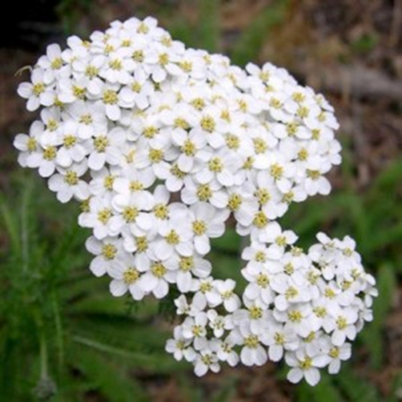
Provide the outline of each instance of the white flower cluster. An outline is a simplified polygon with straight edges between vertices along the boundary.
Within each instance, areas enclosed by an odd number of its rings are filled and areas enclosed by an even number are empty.
[[[311,247],[307,254],[295,246],[296,236],[292,231],[282,230],[276,220],[285,214],[291,202],[300,202],[313,195],[330,193],[330,185],[324,175],[340,161],[340,145],[333,137],[338,125],[331,106],[311,89],[300,86],[285,70],[266,63],[261,69],[251,63],[244,70],[231,64],[227,57],[185,47],[183,43],[176,41],[150,17],[142,21],[132,18],[125,22],[114,22],[106,32],[94,32],[88,42],[71,36],[64,51],[57,45],[51,45],[33,68],[30,83],[21,83],[18,93],[27,100],[27,110],[34,111],[41,107],[40,119],[32,124],[29,134],[18,134],[15,140],[21,166],[37,168],[62,203],[75,199],[83,202],[78,224],[93,230],[86,244],[88,251],[94,255],[90,268],[96,276],[110,275],[110,292],[118,297],[129,292],[136,301],[150,294],[159,299],[166,297],[173,286],[182,294],[175,300],[178,315],[185,316],[165,348],[176,357],[193,362],[197,376],[220,369],[219,363],[261,365],[269,358],[275,362],[283,358],[290,367],[289,380],[297,383],[303,376],[312,386],[319,381],[319,368],[327,366],[330,373],[338,372],[341,361],[350,357],[350,344],[365,321],[371,320],[372,297],[376,296],[374,278],[364,272],[352,239],[331,240],[322,234],[318,236],[320,243]],[[210,252],[210,238],[222,237],[228,217],[233,216],[238,234],[250,237],[251,245],[244,250],[242,257],[247,263],[242,273],[248,284],[241,298],[235,292],[236,281],[213,279],[211,263],[204,257]]]

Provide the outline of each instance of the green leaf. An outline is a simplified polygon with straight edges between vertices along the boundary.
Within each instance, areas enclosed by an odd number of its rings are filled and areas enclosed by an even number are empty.
[[[76,366],[92,383],[95,389],[109,400],[115,402],[140,401],[150,401],[144,390],[133,377],[129,377],[128,374],[110,360],[96,352],[83,348],[80,351],[79,357],[76,361]]]
[[[10,208],[7,202],[6,202],[2,196],[0,199],[0,207],[2,219],[3,221],[11,243],[11,247],[13,254],[20,254],[20,247],[19,226],[17,222],[16,223],[17,218],[16,214],[12,213]]]
[[[244,31],[235,46],[231,54],[232,61],[236,64],[243,66],[252,61],[257,59],[258,55],[267,36],[272,28],[283,21],[289,2],[288,0],[276,0],[261,13]]]
[[[212,402],[229,402],[233,400],[235,396],[236,392],[236,389],[237,377],[228,377],[223,383],[221,387],[214,395],[212,399]]]
[[[361,336],[366,346],[370,352],[370,357],[371,363],[374,368],[380,368],[384,357],[383,332],[385,318],[392,305],[396,287],[396,276],[395,271],[392,266],[387,264],[381,267],[377,275],[377,284],[379,292],[379,297],[374,300],[373,313],[374,319],[362,333]]]
[[[219,28],[219,18],[220,0],[200,0],[200,18],[199,29],[198,46],[211,52],[217,52],[220,35]]]
[[[339,386],[348,398],[343,400],[353,401],[376,402],[382,402],[378,395],[378,391],[375,386],[372,385],[358,376],[349,368],[345,366],[340,373],[336,376],[336,381],[339,385]]]
[[[331,377],[325,373],[322,373],[320,382],[314,387],[312,387],[305,382],[301,383],[297,388],[297,401],[300,402],[323,402],[321,401],[330,402],[343,402],[343,399],[338,390],[331,380]]]
[[[234,228],[227,228],[223,236],[219,238],[212,239],[211,243],[211,247],[213,251],[224,254],[224,255],[231,254],[235,256],[239,256],[241,251],[241,243],[242,239],[236,232]]]
[[[112,346],[89,338],[78,335],[73,337],[73,341],[81,345],[84,345],[88,347],[123,360],[119,361],[124,361],[141,368],[159,373],[166,373],[184,370],[188,370],[189,368],[188,364],[175,361],[172,356],[166,354],[163,350],[159,350],[159,354],[152,355],[148,353],[140,352],[135,352],[119,347]]]

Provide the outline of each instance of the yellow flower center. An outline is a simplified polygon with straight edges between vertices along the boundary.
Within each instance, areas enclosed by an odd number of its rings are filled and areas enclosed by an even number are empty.
[[[257,277],[257,284],[261,287],[266,289],[270,282],[268,276],[262,273],[260,273]]]
[[[161,263],[156,263],[152,265],[151,270],[152,273],[155,277],[160,278],[164,277],[167,271],[163,264]]]
[[[265,141],[261,138],[255,138],[254,140],[253,138],[254,149],[256,154],[261,154],[267,151],[268,147],[268,146]]]
[[[253,220],[253,225],[260,229],[264,228],[268,223],[268,219],[264,213],[263,211],[258,211]]]
[[[108,138],[104,135],[100,135],[93,140],[94,146],[97,152],[101,153],[105,152],[105,151],[109,144],[109,142]]]
[[[154,163],[158,163],[162,161],[164,156],[163,151],[159,149],[155,149],[151,148],[149,151],[148,157],[151,162]]]
[[[98,219],[101,223],[105,224],[108,222],[112,215],[112,210],[108,208],[106,208],[104,209],[99,211],[98,214]]]
[[[242,167],[245,170],[250,170],[253,168],[254,162],[254,158],[252,156],[248,156],[250,157],[247,157],[245,162],[244,163]]]
[[[199,325],[193,325],[192,328],[192,332],[195,337],[199,337],[202,336],[203,332],[203,327]],[[205,355],[204,357],[208,356],[209,355]]]
[[[171,230],[165,238],[168,244],[172,245],[176,245],[180,242],[180,238],[176,231],[172,230]]]
[[[122,215],[126,222],[130,223],[135,221],[139,213],[138,209],[132,206],[128,206],[124,208]]]
[[[148,248],[148,241],[146,237],[144,236],[139,236],[141,237],[136,237],[135,240],[138,252],[143,252],[147,250]]]
[[[49,146],[45,148],[43,152],[43,158],[46,160],[50,161],[54,159],[56,159],[55,158],[57,154],[56,148],[52,146]]]
[[[183,61],[179,63],[179,65],[184,71],[188,73],[192,71],[193,65],[191,62],[187,61]]]
[[[242,203],[242,199],[240,195],[234,193],[230,195],[228,203],[228,207],[232,212],[237,211],[240,207]]]
[[[185,119],[179,117],[177,118],[176,118],[174,122],[174,126],[177,128],[181,128],[185,130],[189,128],[189,124],[188,123]]]
[[[334,347],[330,349],[329,353],[328,353],[330,357],[334,359],[338,358],[340,353],[339,348],[335,347]]]
[[[285,247],[287,243],[286,237],[284,236],[279,236],[277,237],[276,237],[275,241],[277,245],[281,247]]]
[[[79,180],[77,173],[74,171],[67,171],[65,177],[64,176],[64,181],[69,185],[71,186],[76,185],[78,184]]]
[[[73,147],[76,143],[78,138],[73,135],[66,135],[64,138],[63,143],[64,147],[68,149]]]
[[[260,188],[256,190],[254,194],[257,198],[260,205],[264,205],[271,200],[271,196],[267,189],[261,188]]]
[[[110,260],[114,259],[116,255],[117,251],[117,248],[112,244],[104,244],[102,248],[102,255],[105,259]]]
[[[187,139],[181,148],[181,150],[185,155],[190,156],[194,156],[196,148],[194,144],[191,140]]]
[[[276,163],[270,167],[270,173],[272,177],[276,180],[280,179],[283,175],[283,167]]]
[[[299,367],[303,370],[307,370],[311,369],[313,365],[312,363],[312,359],[310,357],[306,357],[305,359],[299,362]]]
[[[318,306],[313,309],[314,314],[318,317],[320,318],[324,318],[327,314],[327,311],[325,307]]]
[[[215,129],[216,125],[215,121],[212,117],[207,115],[207,116],[202,117],[200,124],[203,130],[208,131],[206,132],[212,133]]]
[[[207,228],[207,227],[204,221],[199,220],[195,220],[192,225],[193,231],[196,234],[194,235],[200,236],[204,234],[206,232]]]
[[[34,152],[37,148],[37,140],[35,138],[29,137],[27,143],[27,148],[29,152]]]
[[[129,267],[123,274],[123,281],[128,285],[130,285],[134,283],[139,279],[140,275],[139,271],[136,269],[132,267]]]
[[[258,251],[255,255],[255,261],[260,262],[266,262],[266,254],[262,251]]]
[[[288,192],[283,195],[282,201],[288,204],[289,204],[293,201],[294,197],[294,193],[291,191]]]
[[[121,60],[115,59],[116,60],[111,60],[109,63],[109,67],[113,70],[119,71],[122,70],[122,64]]]
[[[202,282],[200,285],[200,291],[203,293],[205,293],[212,290],[212,286],[210,282]]]
[[[170,170],[172,174],[173,175],[178,178],[181,179],[183,179],[186,175],[186,173],[181,170],[176,163],[171,168]]]
[[[142,87],[140,83],[138,82],[134,82],[131,86],[131,90],[136,93],[139,93],[141,91]]]
[[[336,297],[336,294],[333,289],[329,288],[326,288],[324,292],[324,296],[327,298],[332,299]]]
[[[222,160],[218,157],[214,157],[208,162],[208,166],[209,170],[216,173],[220,173],[223,169],[223,165]]]
[[[212,191],[209,185],[207,184],[203,184],[197,187],[197,197],[198,197],[200,201],[208,201],[212,196]]]
[[[251,319],[258,319],[262,318],[263,312],[262,308],[257,306],[251,306],[249,309],[249,315]]]
[[[116,91],[109,89],[105,91],[103,95],[103,102],[108,105],[113,105],[117,104],[118,100],[118,96]]]
[[[345,329],[347,326],[348,325],[347,322],[346,318],[342,317],[339,317],[336,322],[338,329],[341,330]]]
[[[169,55],[167,53],[163,53],[159,55],[159,64],[162,66],[166,66],[169,62]]]
[[[115,178],[115,176],[111,175],[109,175],[104,178],[104,182],[103,184],[105,188],[109,191],[112,191],[113,189],[114,182]]]
[[[59,57],[57,58],[55,58],[51,63],[51,68],[55,70],[57,70],[61,68],[63,64],[63,62],[61,58]]]
[[[136,61],[140,63],[143,62],[144,58],[144,54],[142,50],[136,50],[138,51],[134,51],[132,55],[132,58]]]
[[[149,28],[148,27],[145,23],[141,22],[137,29],[137,33],[146,34],[149,32]]]
[[[92,79],[96,77],[98,75],[99,71],[99,69],[93,66],[87,66],[86,71],[85,69],[85,74],[88,78]]]
[[[300,103],[304,101],[305,99],[305,95],[299,92],[296,92],[292,94],[292,97],[295,102]]]
[[[301,118],[305,118],[308,117],[310,111],[309,108],[308,108],[304,106],[300,106],[297,111],[297,115]]]
[[[300,161],[304,161],[307,160],[308,156],[308,151],[304,148],[302,148],[298,153],[297,157]]]
[[[187,272],[191,270],[194,266],[194,260],[192,256],[188,257],[182,257],[180,258],[179,267],[181,271]]]
[[[160,203],[158,204],[157,204],[153,207],[153,211],[156,217],[160,219],[165,220],[168,218],[168,209],[166,205],[161,203]]]
[[[255,335],[250,335],[246,337],[245,337],[244,341],[244,345],[249,348],[255,349],[256,348],[259,346],[259,341],[257,336]]]
[[[93,123],[93,119],[91,115],[89,114],[83,114],[85,115],[81,115],[80,119],[80,123],[87,125],[89,125]]]
[[[142,191],[144,188],[144,184],[138,181],[131,181],[129,187],[130,191],[134,192],[138,191]]]
[[[237,136],[232,134],[228,134],[227,136],[226,134],[225,140],[226,144],[229,149],[238,149],[240,145],[240,140]]]
[[[321,177],[321,173],[317,170],[315,170],[307,169],[307,176],[313,180],[317,180]]]
[[[281,345],[283,345],[285,342],[285,338],[283,334],[276,332],[274,336],[274,340],[276,344]]]
[[[45,86],[43,83],[38,83],[34,85],[32,90],[35,96],[39,96],[40,95],[44,92],[46,87]]]
[[[205,101],[201,98],[195,98],[190,102],[193,107],[198,110],[202,110],[205,106]]]
[[[85,88],[74,85],[72,89],[73,94],[76,98],[80,99],[84,99],[86,90],[85,89]]]
[[[299,322],[301,321],[303,317],[301,312],[297,310],[292,311],[288,312],[288,317],[291,322]]]
[[[47,129],[52,132],[56,130],[59,126],[58,122],[54,119],[53,120],[52,118],[48,120],[47,125]]]
[[[143,133],[144,136],[149,139],[153,138],[158,131],[156,127],[154,126],[149,126],[144,128]]]

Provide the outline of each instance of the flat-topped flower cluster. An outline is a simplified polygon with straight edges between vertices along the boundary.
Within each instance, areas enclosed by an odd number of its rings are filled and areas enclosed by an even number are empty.
[[[20,165],[37,169],[61,203],[75,199],[83,202],[78,224],[93,230],[86,247],[94,256],[90,269],[97,276],[107,275],[111,277],[110,290],[115,297],[129,292],[136,301],[150,294],[159,299],[166,297],[173,287],[182,294],[175,301],[178,317],[183,318],[165,347],[177,360],[184,359],[193,363],[196,375],[219,371],[220,363],[258,365],[283,359],[291,369],[287,378],[296,383],[303,377],[313,386],[320,380],[319,368],[327,367],[330,373],[337,373],[341,361],[350,358],[350,342],[372,316],[372,299],[377,295],[374,278],[365,272],[352,239],[332,240],[322,234],[317,235],[319,242],[306,252],[295,246],[297,238],[294,232],[282,229],[277,220],[284,215],[292,202],[301,202],[316,194],[328,195],[331,186],[324,175],[340,161],[340,143],[333,137],[338,124],[327,101],[310,88],[302,87],[285,70],[268,63],[261,68],[249,63],[245,70],[232,65],[227,57],[189,48],[175,40],[150,17],[143,21],[133,18],[123,22],[113,22],[107,32],[94,32],[88,42],[71,36],[64,51],[57,45],[51,45],[33,68],[30,82],[21,84],[17,92],[27,100],[27,110],[40,110],[40,119],[34,122],[28,134],[17,134],[15,141]],[[247,284],[242,295],[236,294],[236,281],[214,279],[211,263],[205,258],[211,249],[210,239],[223,236],[228,218],[235,224],[237,233],[250,238],[250,245],[243,250],[242,257],[245,263],[242,273]]]

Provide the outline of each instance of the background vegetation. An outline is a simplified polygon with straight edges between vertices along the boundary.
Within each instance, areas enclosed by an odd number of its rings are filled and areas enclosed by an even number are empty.
[[[114,2],[106,0],[37,0],[32,8],[35,12],[14,14],[14,35],[2,39],[0,77],[0,295],[0,401],[15,402],[46,401],[64,402],[189,401],[402,401],[402,207],[401,113],[402,93],[402,1],[372,1],[210,0],[122,0]],[[17,166],[16,153],[11,146],[13,135],[27,129],[31,117],[23,112],[23,102],[16,97],[15,90],[20,79],[13,76],[20,66],[33,63],[48,42],[63,42],[66,34],[77,33],[83,35],[104,27],[114,18],[155,15],[174,36],[189,45],[229,54],[235,64],[243,65],[249,61],[261,62],[268,60],[286,67],[302,82],[324,92],[337,109],[340,119],[344,164],[330,177],[334,187],[332,195],[293,206],[282,222],[284,226],[295,228],[304,246],[312,243],[316,231],[324,230],[335,236],[350,234],[355,237],[367,268],[377,276],[380,295],[374,307],[375,320],[359,336],[351,360],[336,377],[326,376],[315,389],[305,385],[293,386],[286,382],[281,366],[271,364],[255,369],[224,369],[222,374],[195,379],[189,366],[177,363],[163,351],[170,329],[171,304],[151,301],[134,304],[128,299],[114,299],[109,295],[107,281],[94,278],[87,269],[90,259],[83,246],[88,233],[77,227],[78,205],[61,206],[34,172],[24,171]],[[238,276],[240,242],[232,229],[224,238],[217,240],[212,256],[217,276]]]

